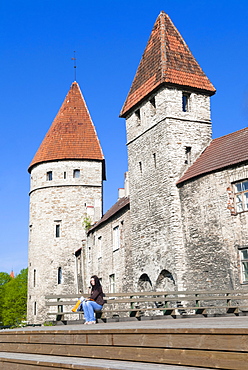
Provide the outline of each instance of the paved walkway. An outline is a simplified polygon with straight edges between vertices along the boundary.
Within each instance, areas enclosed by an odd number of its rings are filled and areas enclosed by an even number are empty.
[[[163,329],[178,328],[176,329],[191,328],[210,328],[219,329],[223,328],[244,329],[248,329],[248,316],[242,316],[238,317],[234,316],[228,317],[216,317],[204,318],[206,317],[198,318],[188,318],[172,319],[174,318],[149,320],[117,322],[103,323],[99,323],[95,325],[85,325],[81,324],[61,325],[51,326],[33,327],[29,327],[14,329],[10,330],[26,330],[72,330],[87,330],[116,329],[116,330],[123,329]]]

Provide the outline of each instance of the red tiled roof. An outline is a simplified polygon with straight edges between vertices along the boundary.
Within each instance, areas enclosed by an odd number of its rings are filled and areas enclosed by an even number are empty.
[[[188,168],[184,174],[179,180],[176,184],[180,184],[185,181],[193,178],[199,176],[227,167],[248,161],[248,128],[246,128],[235,132],[213,140],[210,144],[192,165],[192,166]]]
[[[89,232],[94,231],[95,227],[96,228],[108,220],[117,213],[125,207],[129,205],[130,202],[129,197],[122,197],[110,208],[96,224],[90,228]]]
[[[216,90],[202,70],[180,34],[166,13],[161,12],[158,17],[153,28],[152,32],[141,60],[131,87],[121,112],[120,116],[125,117],[128,111],[159,86],[165,83],[170,84],[174,84],[202,90],[212,95]]]
[[[39,163],[56,160],[73,159],[81,159],[104,160],[104,158],[100,144],[94,126],[79,86],[76,82],[73,82],[67,95],[60,109],[51,126],[33,159],[29,167],[29,173],[33,166]]]

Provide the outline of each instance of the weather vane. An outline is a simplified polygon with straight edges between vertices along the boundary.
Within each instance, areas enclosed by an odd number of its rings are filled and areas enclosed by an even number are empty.
[[[77,68],[76,63],[76,51],[74,51],[74,57],[70,59],[74,60],[74,79],[76,82],[76,66]]]

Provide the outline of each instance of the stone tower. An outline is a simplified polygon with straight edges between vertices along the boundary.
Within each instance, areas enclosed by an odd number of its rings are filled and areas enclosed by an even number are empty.
[[[78,84],[74,81],[60,109],[29,167],[31,179],[30,192],[29,257],[28,308],[28,321],[32,323],[44,322],[46,311],[44,304],[44,296],[50,294],[64,294],[77,292],[77,266],[75,254],[79,254],[86,238],[84,220],[94,222],[99,220],[102,215],[102,182],[105,178],[105,170],[103,153],[92,121]]]
[[[130,181],[131,242],[130,265],[128,274],[130,283],[130,287],[148,289],[185,289],[187,280],[187,267],[185,259],[185,249],[182,228],[179,192],[176,185],[177,181],[190,164],[195,160],[211,140],[210,95],[215,94],[215,89],[202,70],[176,28],[167,14],[161,12],[156,21],[120,115],[126,119],[129,175]]]

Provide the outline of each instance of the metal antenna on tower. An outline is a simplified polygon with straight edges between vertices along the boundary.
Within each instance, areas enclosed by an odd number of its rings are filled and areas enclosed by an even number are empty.
[[[76,51],[74,51],[74,57],[70,59],[74,60],[74,79],[76,82],[76,66],[77,68],[76,63]]]

